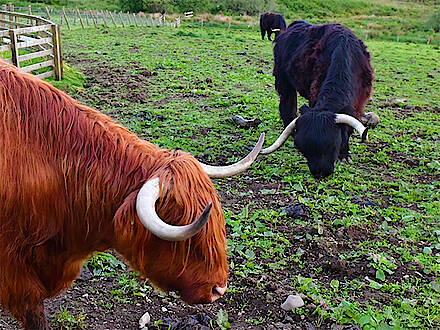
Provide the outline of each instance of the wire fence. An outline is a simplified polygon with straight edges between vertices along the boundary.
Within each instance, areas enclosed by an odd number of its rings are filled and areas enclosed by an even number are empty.
[[[48,19],[64,28],[71,29],[84,29],[90,27],[111,27],[140,26],[161,26],[180,27],[181,20],[181,16],[163,15],[159,13],[134,13],[98,10],[80,10],[76,8],[68,8],[56,9],[48,7],[16,7],[4,6],[7,10],[21,13],[30,14]],[[182,14],[182,18],[192,16],[192,12]]]

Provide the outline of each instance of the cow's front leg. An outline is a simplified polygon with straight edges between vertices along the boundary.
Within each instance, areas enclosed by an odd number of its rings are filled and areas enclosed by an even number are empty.
[[[349,139],[353,132],[353,128],[346,125],[343,125],[341,129],[341,139],[342,137],[341,143],[340,150],[338,158],[341,162],[350,163],[352,163],[352,160],[349,154]]]
[[[297,116],[297,99],[296,90],[295,92],[289,95],[285,96],[280,96],[280,99],[279,110],[281,118],[282,118],[284,127],[287,127]]]
[[[27,310],[23,321],[23,325],[25,330],[48,330],[52,329],[48,323],[47,320],[44,309],[44,305],[41,301],[35,308]]]
[[[271,36],[272,33],[270,28],[267,32],[268,38],[268,40],[272,41]]]
[[[374,129],[379,123],[380,122],[380,118],[373,112],[369,112],[367,113],[366,113],[359,119],[362,124],[364,124],[364,125]]]

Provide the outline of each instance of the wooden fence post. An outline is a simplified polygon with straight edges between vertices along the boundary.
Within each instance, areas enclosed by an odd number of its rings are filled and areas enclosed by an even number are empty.
[[[90,14],[95,27],[96,28],[98,28],[97,23],[97,22],[93,13],[93,11],[90,11]]]
[[[79,8],[76,8],[76,12],[78,17],[83,30],[85,29],[85,28],[82,18],[78,9]]]
[[[54,60],[55,68],[54,67],[55,75],[55,79],[58,81],[62,79],[63,77],[63,72],[61,56],[61,46],[60,41],[61,43],[60,34],[60,29],[59,25],[54,24],[51,26],[52,34],[52,39]]]
[[[136,14],[134,12],[133,14],[133,19],[136,27],[137,26],[138,26],[136,18]]]
[[[84,10],[84,14],[86,21],[87,26],[90,26],[88,14],[88,11],[86,10]]]
[[[51,20],[50,11],[49,13],[49,8],[47,7],[45,7],[45,9],[47,16],[48,19]]]
[[[9,3],[8,6],[8,11],[13,12],[14,12],[14,5],[11,3]],[[15,16],[11,15],[10,14],[9,19],[12,23],[14,21],[14,17]]]
[[[18,55],[17,40],[17,36],[14,30],[10,30],[9,33],[10,39],[10,43],[12,58],[11,58],[13,66],[19,67]]]
[[[7,8],[5,4],[1,6],[1,10],[4,11],[6,11]],[[5,19],[5,15],[3,14],[1,14],[0,17],[0,19],[4,19],[3,20]],[[6,24],[5,23],[1,23],[0,26],[1,27],[6,27]]]
[[[28,5],[28,14],[31,15],[32,15],[31,5]],[[31,19],[29,19],[28,18],[27,23],[31,25],[32,23]]]
[[[112,13],[107,11],[109,13],[109,17],[110,16],[112,21],[116,28],[117,26],[116,22]]]
[[[125,27],[125,23],[123,19],[122,13],[120,10],[119,15],[120,19],[123,27]]]
[[[132,25],[133,25],[131,21],[131,16],[129,12],[128,11],[126,15],[127,15],[128,22],[130,22],[127,24]]]
[[[62,11],[64,19],[66,22],[66,24],[69,30],[71,30],[71,28],[68,20],[67,17],[64,7],[62,7]]]
[[[107,28],[108,26],[107,21],[105,17],[105,14],[102,10],[101,13],[103,18],[104,24]]]

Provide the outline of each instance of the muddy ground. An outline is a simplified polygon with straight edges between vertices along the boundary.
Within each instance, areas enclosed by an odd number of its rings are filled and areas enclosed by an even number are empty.
[[[316,269],[321,268],[318,279],[323,283],[328,283],[333,280],[345,281],[357,278],[375,278],[374,268],[367,267],[367,261],[343,262],[338,256],[341,252],[350,250],[362,241],[378,239],[362,225],[341,228],[337,231],[324,229],[319,240],[304,240],[306,234],[316,234],[316,226],[301,226],[288,223],[272,229],[275,232],[282,233],[292,244],[290,251],[285,251],[286,255],[295,255],[300,247],[304,253],[300,256],[303,267],[299,267],[299,263],[290,263],[285,269],[275,270],[268,267],[262,275],[249,275],[245,278],[231,271],[229,280],[235,287],[245,289],[227,293],[225,298],[212,305],[188,306],[178,299],[151,290],[145,297],[128,294],[123,301],[116,299],[110,292],[118,287],[116,276],[94,277],[86,268],[81,276],[69,290],[56,298],[46,302],[46,310],[51,319],[63,309],[72,315],[85,315],[82,325],[89,329],[138,329],[138,321],[147,310],[150,314],[153,322],[162,320],[162,324],[149,327],[153,329],[205,329],[211,319],[211,327],[218,328],[216,322],[220,308],[229,313],[229,321],[234,329],[315,329],[314,324],[319,324],[321,328],[346,329],[358,329],[358,326],[335,326],[333,319],[320,320],[313,312],[316,308],[328,308],[324,302],[318,307],[311,297],[305,298],[307,312],[302,314],[283,311],[279,306],[289,294],[295,293],[290,278],[299,273],[305,277],[312,277]],[[148,102],[148,94],[129,92],[143,87],[151,76],[159,75],[158,71],[138,68],[138,74],[121,66],[111,68],[104,63],[92,65],[70,55],[65,61],[85,73],[86,77],[85,87],[90,90],[94,87],[108,86],[95,93],[78,93],[75,97],[86,104],[92,105],[111,106],[113,110],[108,114],[117,119],[132,116],[128,110],[130,104],[122,104],[115,97],[115,91],[120,90],[119,85],[123,85],[127,93],[123,98],[130,101],[135,108],[137,103]],[[238,214],[248,202],[230,191],[253,192],[254,208],[263,208],[279,210],[298,202],[288,195],[276,193],[283,183],[268,182],[249,173],[245,177],[233,178],[221,182],[219,192],[224,207]],[[408,275],[415,277],[430,276],[423,273],[419,265],[399,265],[398,270],[391,277],[397,281]],[[373,298],[381,304],[389,304],[394,297],[364,287],[355,299],[362,300]],[[17,323],[4,312],[0,310],[0,329],[19,329]],[[362,206],[372,202],[359,196],[352,196],[352,201]],[[300,211],[295,215],[308,222],[308,210],[299,205]],[[417,160],[401,154],[395,156],[398,161],[407,162],[417,162]],[[438,180],[438,177],[424,177],[414,178],[423,182],[427,180]],[[232,256],[229,261],[238,264],[242,261],[240,257]],[[387,207],[386,194],[381,199],[381,207]],[[380,148],[379,145],[370,144],[369,148]],[[407,111],[403,109],[398,115],[406,115]],[[188,316],[198,317],[197,323]],[[253,324],[249,324],[249,319],[257,320]],[[228,225],[227,230],[229,235],[231,230]]]

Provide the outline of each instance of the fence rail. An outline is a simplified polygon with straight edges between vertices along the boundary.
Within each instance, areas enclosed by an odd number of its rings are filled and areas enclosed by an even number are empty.
[[[26,72],[31,72],[40,78],[45,78],[54,75],[56,80],[61,80],[63,75],[62,66],[60,39],[60,27],[50,20],[34,15],[15,12],[12,4],[7,8],[5,4],[0,11],[0,55],[3,60],[16,66]]]
[[[103,10],[81,10],[77,8],[65,8],[59,9],[47,7],[15,7],[15,12],[32,13],[58,24],[64,28],[71,29],[93,27],[115,27],[138,26],[162,26],[179,27],[181,22],[181,18],[157,13],[145,13],[141,12],[137,13],[122,12]]]

